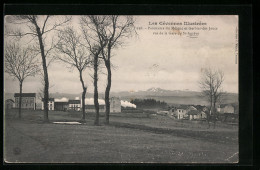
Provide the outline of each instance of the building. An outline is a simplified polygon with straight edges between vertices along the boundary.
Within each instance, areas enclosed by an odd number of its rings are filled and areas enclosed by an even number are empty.
[[[54,110],[59,111],[67,111],[69,106],[68,107],[68,102],[55,102],[54,109]]]
[[[189,110],[191,111],[187,112],[187,115],[189,115],[189,120],[194,120],[205,119],[206,117],[206,113],[202,111],[198,110]]]
[[[48,109],[51,110],[63,111],[70,110],[80,111],[82,107],[81,99],[80,101],[78,97],[74,100],[63,98],[59,99],[49,98],[48,105]],[[121,112],[121,103],[119,98],[113,97],[110,100],[110,112]],[[95,111],[94,99],[92,98],[88,98],[86,99],[85,100],[85,111],[88,112],[95,112],[96,110]],[[105,101],[102,99],[98,99],[99,105],[99,112],[105,112],[106,108],[105,105]],[[42,110],[44,109],[43,100],[42,98]]]
[[[117,113],[121,112],[121,102],[119,98],[113,97],[111,98],[110,99],[110,112],[114,113],[117,112]]]
[[[112,97],[111,99],[110,97],[110,112],[112,113],[121,112],[121,103],[120,99],[116,97]],[[85,100],[85,108],[86,112],[95,112],[96,110],[95,111],[94,99],[92,98],[88,98],[86,99]],[[98,99],[99,107],[99,112],[105,112],[106,108],[105,101],[102,99]]]
[[[67,111],[69,108],[69,99],[68,99],[64,97],[60,99],[54,99],[54,110],[59,111]]]
[[[21,108],[24,109],[31,109],[35,110],[36,108],[36,93],[22,93],[21,96]],[[19,101],[20,93],[16,93],[14,94],[15,100],[15,108],[19,108]]]
[[[50,110],[54,110],[54,104],[55,106],[54,98],[49,98],[48,103],[48,109]],[[42,110],[44,110],[44,98],[42,98]]]
[[[217,110],[218,112],[222,114],[225,113],[229,113],[234,114],[235,112],[233,111],[235,111],[234,107],[230,104],[220,104],[222,105],[218,105]]]
[[[187,117],[187,108],[188,110],[187,106],[180,105],[182,106],[177,107],[176,111],[177,113],[177,119],[182,119]]]
[[[198,110],[205,112],[207,112],[209,109],[205,106],[198,105],[194,105],[194,107]]]
[[[80,111],[81,109],[81,104],[80,100],[70,100],[68,101],[69,107],[68,105],[69,109],[70,110]]]
[[[14,101],[12,99],[8,99],[6,100],[5,101],[5,109],[12,109],[14,105]]]

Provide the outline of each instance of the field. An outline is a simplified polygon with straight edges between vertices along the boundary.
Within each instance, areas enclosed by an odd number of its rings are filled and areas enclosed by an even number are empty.
[[[43,111],[23,111],[23,116],[22,120],[17,120],[17,110],[10,110],[5,116],[4,129],[4,158],[6,162],[43,163],[233,163],[238,162],[238,127],[224,124],[218,122],[215,129],[211,128],[207,130],[207,123],[196,121],[178,121],[165,116],[146,114],[148,113],[113,113],[110,117],[111,125],[103,125],[104,117],[103,113],[100,118],[101,126],[94,126],[94,113],[88,113],[86,124],[77,125],[57,124],[52,122],[68,122],[81,120],[81,112],[68,112],[50,111],[49,115],[50,123],[43,123]]]

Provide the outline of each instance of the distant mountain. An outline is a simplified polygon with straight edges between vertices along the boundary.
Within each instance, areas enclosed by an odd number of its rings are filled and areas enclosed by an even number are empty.
[[[201,92],[185,90],[167,90],[159,88],[150,88],[144,91],[134,91],[126,92],[128,91],[120,92],[111,92],[111,96],[118,97],[122,98],[121,99],[130,101],[130,100],[139,98],[140,99],[152,98],[158,100],[163,101],[169,104],[189,104],[204,105],[208,105],[208,103],[207,99],[203,96],[202,96]],[[225,103],[238,103],[238,94],[232,93],[227,93],[223,98],[222,102]]]
[[[184,90],[186,91],[178,90],[167,90],[159,88],[150,88],[144,91],[134,91],[126,92],[128,91],[120,92],[111,92],[111,95],[119,96],[123,97],[121,96],[191,96],[198,95],[202,94],[200,92],[192,91]]]

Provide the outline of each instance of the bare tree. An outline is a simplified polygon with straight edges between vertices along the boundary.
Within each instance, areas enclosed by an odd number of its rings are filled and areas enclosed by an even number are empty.
[[[90,19],[91,24],[94,26],[90,29],[96,34],[92,36],[98,37],[96,38],[98,39],[91,37],[94,39],[99,43],[101,47],[106,41],[106,45],[105,48],[102,48],[101,55],[107,70],[107,84],[105,92],[106,114],[106,124],[109,124],[110,105],[109,96],[110,96],[111,82],[112,74],[111,69],[112,65],[111,62],[112,52],[116,49],[120,47],[125,44],[126,40],[126,39],[130,38],[133,34],[134,33],[136,33],[134,24],[135,22],[133,16],[125,16],[111,15],[107,16],[97,16],[101,18],[98,23],[96,19]],[[84,16],[81,22],[87,22],[87,21]],[[94,18],[96,17],[91,17]]]
[[[100,37],[103,41],[99,42],[99,35],[100,36],[95,30],[100,28],[97,28],[97,25],[101,25],[105,24],[106,20],[105,22],[106,17],[104,16],[96,16],[90,15],[88,16],[82,16],[81,19],[81,26],[84,37],[87,43],[87,46],[93,57],[93,62],[92,64],[94,72],[93,77],[94,83],[93,81],[94,87],[94,103],[95,107],[96,115],[94,123],[95,125],[99,125],[99,111],[98,92],[98,75],[99,69],[101,65],[100,55],[103,49],[106,45],[107,44],[107,40],[103,37],[102,38]],[[103,28],[105,27],[100,27]]]
[[[48,73],[46,57],[49,56],[51,51],[54,47],[54,45],[53,40],[50,44],[51,44],[50,48],[46,48],[47,46],[45,41],[46,39],[46,35],[51,32],[56,30],[61,26],[70,21],[70,17],[63,17],[63,19],[59,21],[54,20],[53,19],[51,23],[49,19],[54,17],[50,15],[45,16],[37,15],[16,15],[18,16],[13,16],[9,21],[10,23],[19,25],[19,28],[13,31],[9,31],[8,34],[10,36],[20,37],[21,38],[26,36],[30,36],[32,38],[29,42],[33,41],[37,43],[36,50],[40,53],[42,60],[42,66],[44,74],[44,84],[45,82],[44,89],[44,122],[48,122],[49,120],[48,115],[48,111],[49,89],[49,80]],[[36,37],[38,40],[34,41]]]
[[[85,98],[87,90],[87,87],[84,82],[83,75],[84,70],[90,65],[91,61],[90,56],[87,49],[82,43],[82,37],[72,28],[74,27],[68,27],[58,33],[59,41],[57,44],[56,48],[61,55],[57,58],[67,64],[72,68],[76,68],[79,72],[79,76],[83,91],[82,94],[82,122],[85,122]]]
[[[20,44],[16,43],[5,44],[5,54],[4,52],[5,58],[5,72],[9,74],[11,76],[15,78],[19,81],[20,92],[19,99],[19,117],[21,120],[21,109],[22,93],[23,83],[26,78],[31,76],[35,76],[39,71],[39,64],[36,58],[37,54],[33,53],[29,46],[28,47],[22,48]]]
[[[200,86],[201,89],[203,94],[207,99],[210,105],[210,108],[208,113],[207,114],[207,119],[209,127],[210,127],[210,121],[212,120],[214,123],[214,129],[217,118],[216,111],[216,103],[220,101],[221,97],[223,94],[222,88],[222,84],[224,80],[224,73],[220,70],[214,70],[210,68],[205,68],[207,69],[202,69],[201,76],[201,78],[199,82]]]

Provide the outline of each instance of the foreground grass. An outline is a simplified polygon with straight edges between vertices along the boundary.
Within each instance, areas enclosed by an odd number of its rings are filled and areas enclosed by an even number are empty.
[[[151,118],[144,116],[135,117],[118,115],[111,115],[111,125],[107,126],[94,126],[91,115],[88,115],[87,125],[68,125],[47,123],[41,123],[41,112],[28,112],[23,114],[23,120],[16,120],[16,118],[7,117],[5,121],[4,152],[5,161],[9,162],[58,163],[139,163],[143,162],[148,163],[190,163],[194,162],[205,163],[216,163],[237,162],[238,158],[238,146],[237,141],[231,140],[227,140],[223,143],[220,139],[214,137],[220,135],[231,138],[235,137],[236,129],[220,130],[224,127],[214,130],[209,130],[210,134],[208,137],[214,140],[207,140],[203,137],[199,138],[195,138],[191,135],[183,136],[181,132],[188,134],[185,130],[184,123],[176,125],[176,129],[171,123],[176,121],[168,121],[163,118]],[[50,120],[57,121],[76,121],[80,119],[80,114],[63,112],[54,112],[50,114]],[[187,126],[186,130],[190,129],[197,133],[199,132],[203,136],[205,130],[201,128],[191,129]],[[170,130],[169,134],[165,129]],[[159,127],[160,124],[164,126]]]

